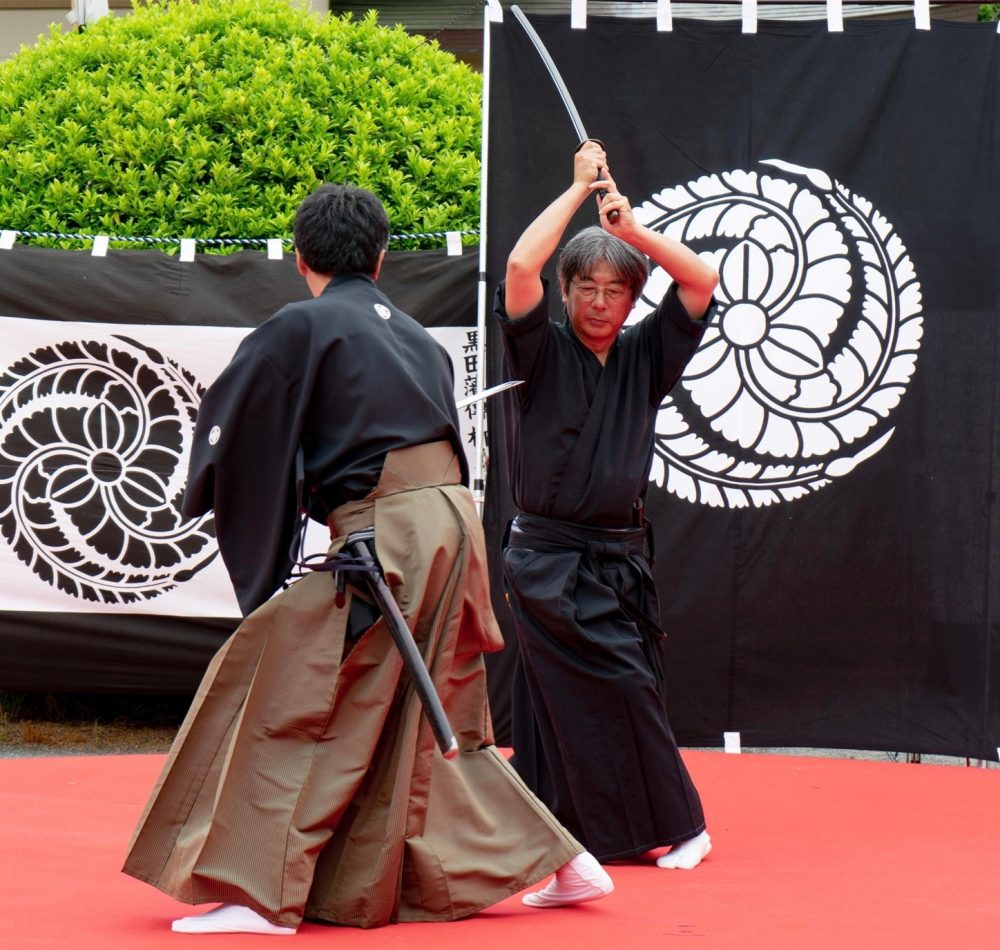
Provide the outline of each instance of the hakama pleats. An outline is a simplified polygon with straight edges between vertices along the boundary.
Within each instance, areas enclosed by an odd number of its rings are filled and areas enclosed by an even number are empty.
[[[397,921],[450,920],[467,916],[536,882],[571,859],[582,848],[535,798],[493,745],[481,653],[502,646],[490,605],[481,529],[471,497],[458,480],[453,450],[440,443],[390,453],[374,496],[337,510],[330,521],[339,536],[330,551],[338,550],[348,532],[375,523],[377,553],[390,587],[425,658],[461,749],[451,762],[443,759],[382,619],[352,643],[344,641],[351,596],[338,609],[331,574],[314,573],[299,580],[248,616],[212,661],[134,835],[124,871],[187,903],[225,902],[247,906],[278,925],[297,926],[304,917],[370,928]]]
[[[625,858],[691,838],[706,828],[700,799],[679,752],[664,706],[660,642],[622,613],[622,598],[655,617],[652,581],[644,562],[594,559],[577,550],[539,551],[513,546],[505,551],[505,577],[518,635],[519,657],[514,674],[512,712],[514,765],[529,786],[564,825],[601,861]]]

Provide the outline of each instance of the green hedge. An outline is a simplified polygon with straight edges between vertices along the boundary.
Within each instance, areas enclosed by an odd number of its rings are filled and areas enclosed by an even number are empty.
[[[0,229],[194,238],[259,238],[288,236],[297,202],[323,181],[349,181],[375,191],[387,205],[394,234],[477,229],[479,216],[480,75],[435,44],[377,24],[373,12],[360,21],[310,13],[283,0],[169,0],[140,6],[124,17],[106,17],[79,33],[52,33],[0,65]]]

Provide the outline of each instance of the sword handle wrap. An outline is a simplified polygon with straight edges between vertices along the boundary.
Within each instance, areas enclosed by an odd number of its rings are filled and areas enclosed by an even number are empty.
[[[589,142],[593,142],[601,146],[601,148],[605,148],[603,141],[595,138],[587,138],[580,142],[574,151],[574,154],[580,150],[583,146]],[[610,211],[607,216],[608,220],[611,224],[615,224],[619,217],[619,213],[616,211]],[[604,190],[600,192],[602,200],[606,193]],[[601,180],[601,175],[599,174],[597,180]]]

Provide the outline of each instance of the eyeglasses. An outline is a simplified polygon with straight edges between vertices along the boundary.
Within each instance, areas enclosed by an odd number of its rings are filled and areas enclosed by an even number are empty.
[[[571,286],[573,286],[580,298],[588,302],[594,301],[601,292],[606,303],[614,304],[628,297],[628,291],[624,289],[615,287],[605,287],[587,283],[579,283],[571,280]]]

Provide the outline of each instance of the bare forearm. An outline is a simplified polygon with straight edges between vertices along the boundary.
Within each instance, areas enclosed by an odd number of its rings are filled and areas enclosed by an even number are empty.
[[[719,281],[718,271],[688,247],[664,234],[636,224],[633,230],[620,236],[668,273],[677,284],[678,296],[692,318],[697,319],[704,315]]]
[[[604,182],[592,183],[588,186],[591,190],[606,189],[606,194],[600,206],[600,217],[605,230],[629,244],[667,272],[676,283],[679,298],[692,319],[700,319],[705,315],[719,280],[718,272],[688,247],[664,234],[646,227],[637,221],[627,197],[621,194],[613,180],[607,177]]]
[[[512,266],[523,272],[535,271],[540,273],[546,262],[555,252],[567,226],[575,213],[590,194],[586,184],[576,182],[542,211],[521,235],[508,258],[508,269]]]
[[[592,193],[589,184],[597,179],[606,164],[606,156],[602,147],[596,142],[587,142],[574,153],[573,183],[544,209],[524,231],[508,257],[506,276],[506,310],[509,317],[515,319],[527,315],[541,301],[543,294],[541,275],[543,268],[556,251],[567,227],[576,212]]]

